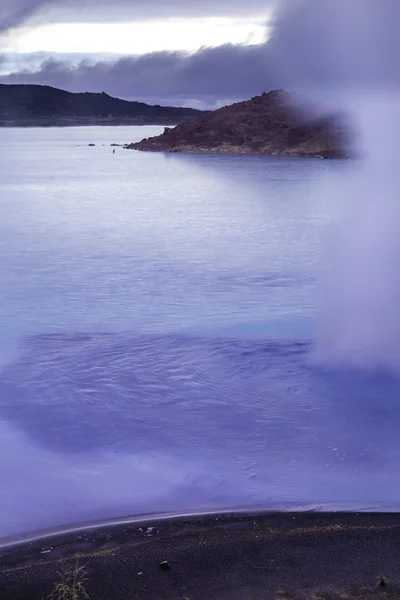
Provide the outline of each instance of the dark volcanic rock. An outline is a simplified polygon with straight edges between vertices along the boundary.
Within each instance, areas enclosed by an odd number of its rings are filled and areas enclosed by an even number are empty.
[[[145,139],[140,142],[127,145],[126,148],[145,151],[190,152],[212,152],[257,153],[275,155],[319,156],[323,158],[333,158],[347,156],[347,139],[346,128],[337,116],[317,117],[301,106],[297,97],[282,90],[277,90],[204,114],[197,118],[179,125],[173,129],[165,128],[163,134],[156,137]]]

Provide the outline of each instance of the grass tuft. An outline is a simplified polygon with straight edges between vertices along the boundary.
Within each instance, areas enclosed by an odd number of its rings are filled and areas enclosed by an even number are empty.
[[[77,563],[74,567],[58,573],[60,581],[56,583],[53,590],[49,596],[48,600],[89,600],[89,597],[86,591],[85,587],[88,581],[86,569]]]
[[[388,582],[385,576],[381,575],[380,574],[379,581],[379,585],[382,587],[386,587],[388,584]]]

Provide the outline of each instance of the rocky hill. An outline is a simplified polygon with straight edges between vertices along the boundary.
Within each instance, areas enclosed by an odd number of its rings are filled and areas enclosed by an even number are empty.
[[[127,101],[112,97],[105,93],[72,93],[48,86],[34,85],[14,85],[0,84],[0,126],[103,125],[177,124],[194,117],[201,115],[201,111],[189,108],[154,106],[143,103]]]
[[[343,157],[347,155],[347,139],[346,128],[337,116],[317,117],[309,110],[301,106],[297,97],[282,90],[276,90],[202,115],[197,118],[173,128],[166,128],[162,135],[142,140],[141,142],[127,145],[127,148],[145,151],[188,152],[213,152],[256,153],[276,155],[320,156],[326,158]]]

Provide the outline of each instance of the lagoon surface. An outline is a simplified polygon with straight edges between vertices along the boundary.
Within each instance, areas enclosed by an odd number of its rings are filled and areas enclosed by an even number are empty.
[[[329,231],[343,209],[343,188],[354,164],[346,161],[237,155],[152,154],[117,149],[114,155],[109,144],[135,141],[162,131],[159,127],[89,128],[1,129],[0,216],[0,537],[61,525],[154,512],[193,513],[210,510],[272,508],[399,510],[400,506],[400,384],[395,379],[318,369],[311,360],[320,304],[324,246]]]

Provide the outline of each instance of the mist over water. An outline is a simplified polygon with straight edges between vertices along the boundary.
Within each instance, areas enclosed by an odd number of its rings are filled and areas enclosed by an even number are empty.
[[[328,264],[321,326],[316,347],[316,359],[326,364],[366,370],[400,372],[400,254],[399,225],[400,161],[398,153],[399,94],[392,93],[370,93],[349,102],[355,128],[358,134],[355,150],[361,157],[361,162],[355,165],[345,193],[346,206],[342,221],[338,224],[329,244]]]
[[[283,3],[288,9],[278,28],[277,45],[289,84],[295,80],[326,108],[343,110],[350,117],[355,135],[353,151],[358,158],[351,166],[351,174],[342,190],[344,207],[343,215],[327,242],[325,277],[320,324],[314,355],[318,362],[328,366],[356,368],[368,371],[400,372],[400,323],[399,226],[400,164],[398,149],[400,106],[398,58],[399,52],[399,37],[396,30],[400,15],[400,3],[396,0],[338,0],[332,1],[303,0]],[[289,35],[294,31],[297,45],[303,51],[296,53],[288,50]]]

